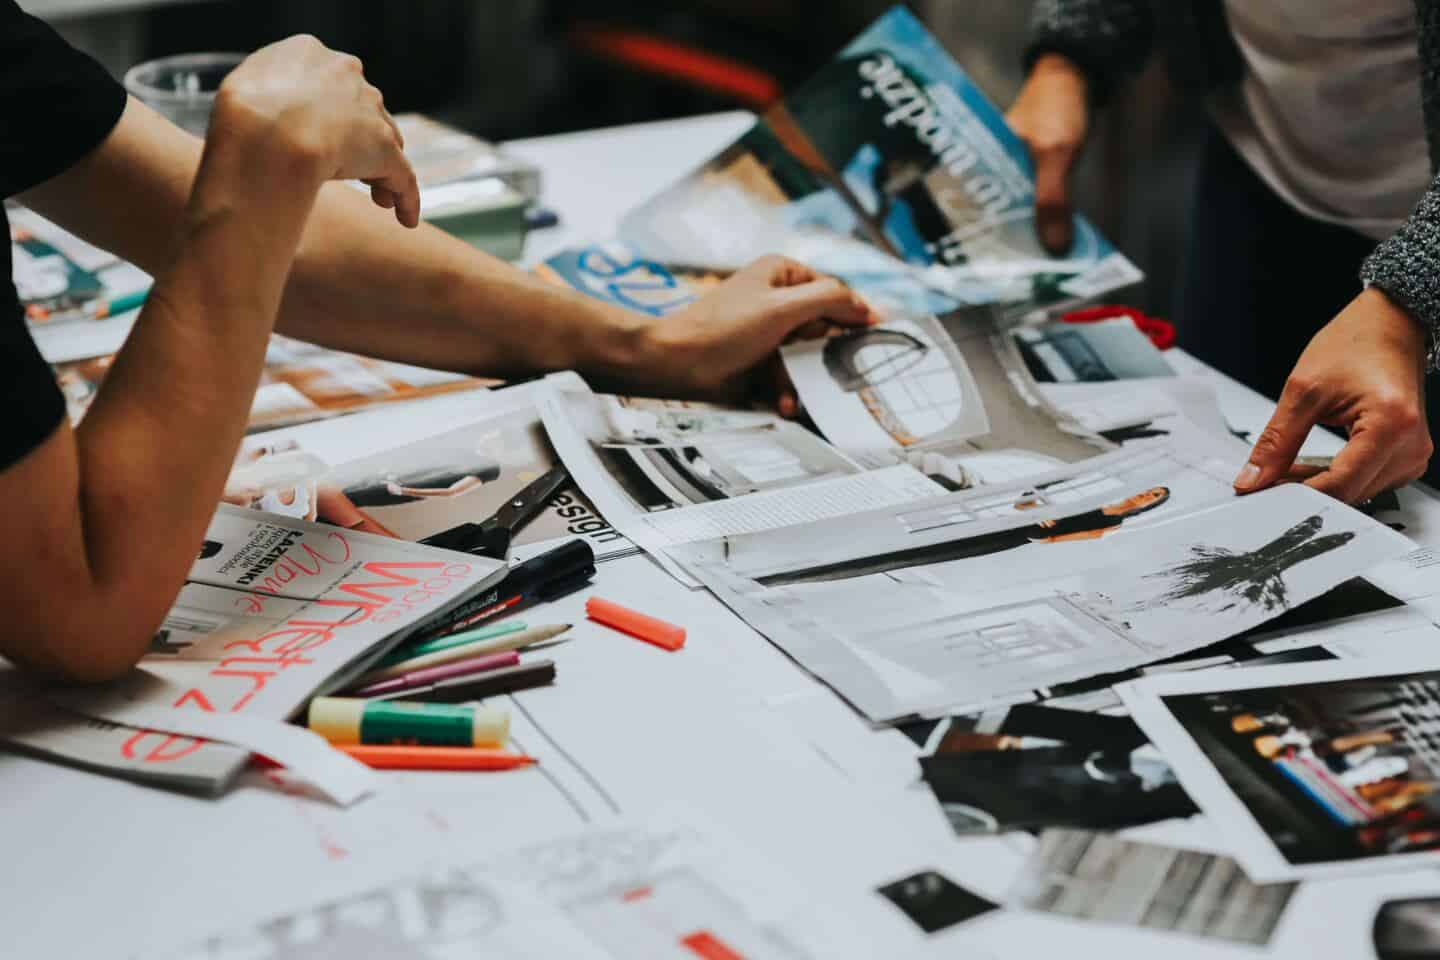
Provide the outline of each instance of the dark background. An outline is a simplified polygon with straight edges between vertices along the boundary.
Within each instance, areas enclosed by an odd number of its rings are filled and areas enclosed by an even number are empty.
[[[614,43],[636,41],[672,51],[699,51],[738,65],[735,74],[785,89],[797,84],[891,4],[886,0],[607,0],[273,0],[20,0],[23,7],[50,18],[74,42],[98,56],[117,76],[136,62],[173,53],[218,50],[247,51],[296,32],[313,33],[331,46],[359,55],[394,111],[421,110],[495,141],[754,106],[756,98],[660,70],[650,61],[617,53]],[[1199,108],[1173,98],[1159,69],[1150,70],[1098,119],[1076,188],[1079,205],[1148,275],[1147,284],[1126,299],[1162,316],[1168,312],[1183,244],[1192,162],[1203,120]],[[1008,106],[1022,80],[1020,64],[1029,6],[1028,0],[911,0],[910,5],[997,103]]]

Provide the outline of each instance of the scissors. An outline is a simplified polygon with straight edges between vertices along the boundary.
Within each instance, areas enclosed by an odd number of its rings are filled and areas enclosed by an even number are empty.
[[[555,467],[530,483],[504,504],[490,517],[479,523],[465,523],[432,535],[421,540],[424,544],[502,560],[508,560],[509,550],[515,533],[534,519],[559,490],[571,479],[564,465]]]

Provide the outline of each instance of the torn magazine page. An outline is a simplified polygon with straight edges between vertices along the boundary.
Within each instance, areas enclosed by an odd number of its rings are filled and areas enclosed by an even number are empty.
[[[987,308],[951,312],[941,317],[917,315],[868,329],[786,346],[782,354],[803,406],[829,441],[866,464],[899,457],[947,460],[962,477],[959,488],[1017,481],[1114,450],[1114,446],[1044,399],[1011,335],[1001,330]]]
[[[418,541],[487,519],[519,492],[558,463],[541,423],[532,386],[522,385],[427,405],[369,411],[350,417],[265,433],[246,441],[226,486],[224,498],[233,504],[405,540]],[[578,537],[590,544],[598,562],[634,554],[639,549],[607,523],[572,482],[561,489],[537,517],[517,531],[512,551],[516,559],[529,558]]]
[[[110,695],[141,705],[283,720],[316,692],[337,688],[404,637],[491,584],[503,573],[503,565],[495,561],[222,505],[215,515],[187,580],[138,669],[111,684],[87,689],[65,705],[102,721],[82,727],[44,711],[9,715],[0,739],[12,746],[105,773],[177,789],[213,794],[225,790],[247,761],[248,752],[225,744],[107,723],[103,700]],[[44,698],[46,685],[6,670],[7,690]]]
[[[646,550],[684,582],[695,583],[665,552],[671,546],[719,536],[765,530],[858,512],[878,504],[903,503],[936,494],[942,488],[906,464],[868,473],[811,432],[774,414],[675,401],[651,400],[595,394],[576,376],[564,375],[547,379],[538,403],[550,441],[580,487],[615,528]]]
[[[1132,715],[1167,758],[1188,793],[1207,814],[1251,877],[1259,881],[1330,877],[1433,866],[1440,831],[1440,655],[1430,652],[1149,679],[1122,686],[1120,693]]]
[[[977,708],[1028,696],[1030,691],[1171,657],[1250,629],[1328,590],[1361,570],[1408,551],[1407,539],[1307,487],[1290,486],[1235,500],[1228,483],[1154,447],[1040,490],[980,491],[755,535],[722,538],[671,550],[695,576],[744,619],[877,723],[944,709]]]
[[[664,263],[726,271],[739,268],[759,251],[785,253],[863,289],[854,271],[811,257],[815,249],[861,245],[908,266],[951,305],[1007,301],[1046,306],[1092,297],[1139,280],[1141,273],[1080,216],[1075,218],[1075,242],[1066,257],[1049,257],[1035,236],[1033,166],[1028,151],[973,82],[910,12],[898,6],[877,21],[816,74],[768,112],[740,140],[691,175],[624,218],[619,236],[641,256]]]
[[[1107,923],[1262,947],[1270,941],[1298,887],[1294,884],[1259,885],[1246,878],[1235,861],[1227,857],[1129,840],[1118,836],[1073,829],[1046,829],[1006,899],[1009,906],[1099,923]]]

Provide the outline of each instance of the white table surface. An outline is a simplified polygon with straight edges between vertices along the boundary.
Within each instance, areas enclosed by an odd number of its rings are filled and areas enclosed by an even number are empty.
[[[851,907],[886,948],[862,956],[1032,957],[1065,950],[1069,955],[1235,957],[1257,955],[1199,941],[1006,912],[926,939],[870,891],[882,883],[931,866],[992,899],[1001,896],[1028,843],[1024,836],[957,841],[916,774],[913,751],[899,733],[873,731],[830,693],[706,594],[686,590],[643,556],[603,564],[593,592],[687,626],[686,649],[673,655],[584,623],[579,594],[529,616],[533,622],[576,621],[575,641],[556,649],[559,683],[516,698],[574,762],[556,762],[542,775],[391,774],[392,788],[346,812],[251,783],[216,802],[182,797],[0,753],[0,843],[7,881],[0,902],[0,954],[8,958],[126,956],[145,946],[181,942],[381,882],[416,863],[484,857],[486,852],[535,833],[537,817],[557,831],[610,811],[638,817],[657,805],[694,810],[720,823],[802,879],[816,895]],[[532,258],[581,240],[604,238],[617,216],[733,139],[749,121],[742,113],[527,141],[511,147],[545,168],[547,201],[564,217],[564,226],[532,237]],[[1308,885],[1298,894],[1272,945],[1276,957],[1367,956],[1370,917],[1381,898],[1440,893],[1440,873]],[[1258,430],[1270,412],[1267,401],[1221,378],[1222,403],[1232,424]],[[1191,821],[1167,833],[1167,840],[1204,848],[1216,841],[1202,821]],[[1194,373],[1194,362],[1177,356],[1176,365]]]

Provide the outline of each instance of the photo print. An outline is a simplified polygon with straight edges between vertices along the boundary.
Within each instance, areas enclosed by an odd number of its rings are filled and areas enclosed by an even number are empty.
[[[880,887],[877,892],[892,903],[926,934],[934,934],[988,913],[998,908],[995,903],[967,890],[936,870],[925,870]]]
[[[1113,924],[1255,946],[1268,945],[1297,888],[1296,884],[1256,884],[1246,877],[1239,864],[1231,858],[1128,840],[1118,836],[1082,830],[1060,829],[1045,831],[1006,898],[1007,906],[1092,922]]]
[[[958,717],[941,719],[930,735],[920,762],[923,778],[958,835],[988,834],[1066,826],[1113,830],[1197,813],[1171,771],[1130,718],[1026,704],[986,712],[977,722]]]
[[[675,549],[690,571],[752,625],[876,722],[1030,699],[1036,691],[1175,657],[1249,630],[1353,577],[1353,572],[1402,555],[1411,545],[1395,532],[1303,486],[1288,486],[1237,500],[1227,488],[1212,500],[1214,478],[1202,468],[1179,469],[1175,456],[1150,447],[1086,481],[1084,497],[1023,508],[1024,488],[993,497],[976,491],[909,506],[747,536],[728,537]],[[1242,556],[1261,561],[1236,573],[1230,563]]]
[[[1172,763],[1196,802],[1219,824],[1253,877],[1272,879],[1398,869],[1434,863],[1433,851],[1440,850],[1440,670],[1395,670],[1405,660],[1384,658],[1276,667],[1141,682],[1123,691],[1127,705]]]

